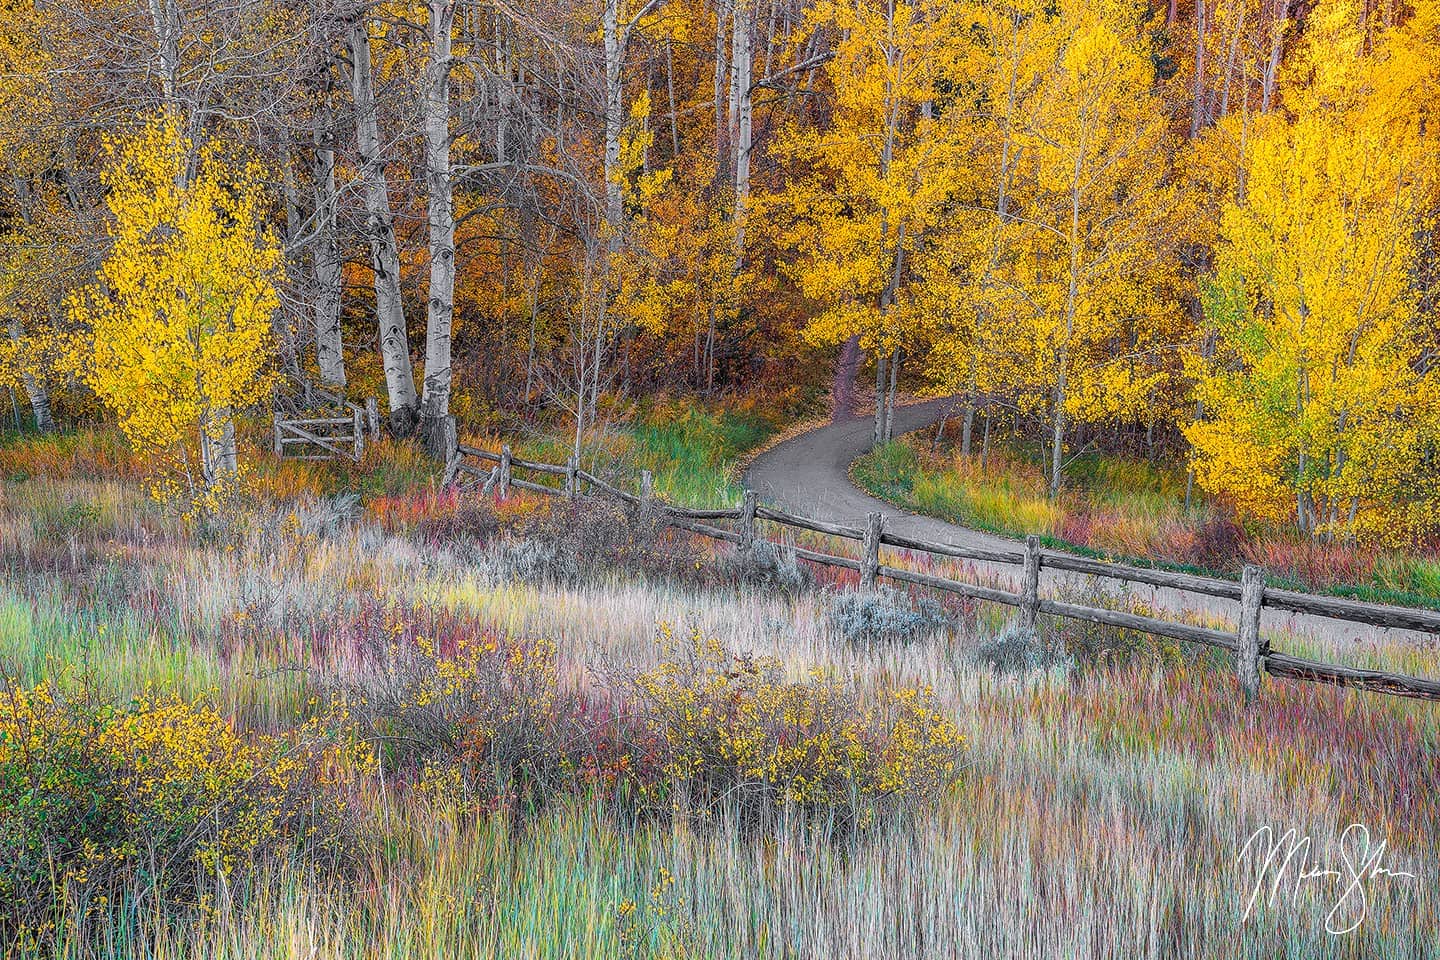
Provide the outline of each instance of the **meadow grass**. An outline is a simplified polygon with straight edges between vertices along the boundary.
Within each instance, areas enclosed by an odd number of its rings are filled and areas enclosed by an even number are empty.
[[[721,406],[710,410],[691,401],[651,400],[627,429],[630,443],[625,452],[637,467],[652,470],[657,492],[675,503],[688,506],[718,506],[738,503],[742,491],[728,471],[730,466],[744,453],[762,443],[778,430],[778,422],[770,416],[752,409]]]
[[[863,692],[893,685],[929,686],[967,740],[962,776],[934,808],[907,811],[858,834],[813,819],[782,816],[760,832],[724,818],[638,818],[604,789],[568,795],[522,819],[457,809],[402,782],[360,777],[355,800],[365,842],[361,869],[338,874],[316,864],[270,864],[202,909],[158,909],[145,897],[115,907],[96,935],[11,954],[74,957],[971,957],[1414,957],[1434,955],[1437,914],[1430,892],[1440,876],[1439,721],[1432,706],[1314,686],[1268,682],[1256,707],[1244,708],[1224,657],[1138,658],[1109,667],[998,676],[975,662],[976,649],[1005,624],[1005,612],[979,603],[948,607],[946,623],[902,642],[858,644],[840,633],[830,615],[833,591],[854,586],[842,576],[797,591],[728,583],[714,574],[729,548],[704,549],[695,576],[645,576],[615,568],[568,580],[515,580],[469,541],[422,537],[423,510],[395,509],[384,528],[367,519],[320,525],[305,500],[280,502],[228,539],[192,540],[125,481],[35,476],[5,485],[0,511],[0,662],[27,680],[87,671],[119,702],[150,685],[208,698],[243,729],[282,730],[297,723],[326,679],[360,674],[365,639],[503,635],[552,639],[565,683],[597,690],[606,665],[645,669],[661,661],[657,624],[695,630],[735,652],[777,659],[790,678],[833,672]],[[1324,849],[1350,821],[1390,840],[1387,865],[1420,875],[1370,883],[1367,920],[1342,937],[1324,931],[1335,892],[1319,883],[1242,921],[1249,882],[1235,858],[1246,836],[1264,824],[1310,832]],[[1430,675],[1440,674],[1440,652],[1378,638],[1360,653]],[[69,524],[72,503],[94,504],[96,523]],[[1305,638],[1277,638],[1309,652]],[[519,499],[507,511],[540,509]]]

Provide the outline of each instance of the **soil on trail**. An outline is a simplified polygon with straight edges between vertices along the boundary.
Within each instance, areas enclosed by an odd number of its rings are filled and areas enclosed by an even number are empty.
[[[758,456],[745,472],[745,483],[756,492],[760,501],[799,515],[862,527],[871,511],[885,515],[885,529],[906,536],[954,545],[1014,551],[1019,546],[1016,540],[911,513],[861,491],[848,476],[851,463],[869,449],[874,425],[870,417],[860,417],[821,426],[782,442]],[[1266,609],[1262,630],[1305,634],[1332,641],[1368,642],[1434,638],[1409,631],[1383,629]],[[1198,613],[1234,626],[1239,602],[1178,590],[1112,582],[1105,585],[1115,593],[1122,589],[1152,604],[1157,610]],[[895,411],[895,436],[925,428],[952,411],[953,400],[939,399],[899,406]],[[1043,571],[1040,595],[1051,597],[1090,578],[1062,571]],[[1019,567],[972,561],[975,573],[1014,589],[1018,585]]]

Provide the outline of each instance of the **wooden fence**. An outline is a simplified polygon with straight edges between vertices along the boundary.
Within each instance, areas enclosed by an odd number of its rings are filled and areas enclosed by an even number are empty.
[[[1043,548],[1033,535],[1014,550],[993,550],[927,541],[885,531],[883,514],[870,513],[864,528],[808,518],[758,504],[755,492],[746,489],[740,507],[727,509],[689,509],[666,504],[654,498],[649,471],[642,472],[640,494],[629,493],[581,469],[573,459],[563,466],[516,458],[507,444],[498,453],[459,444],[446,466],[444,482],[447,486],[469,476],[487,493],[508,496],[511,488],[573,498],[594,492],[656,513],[670,526],[749,549],[760,539],[759,521],[858,542],[858,558],[787,546],[798,559],[858,572],[862,589],[871,589],[882,579],[927,587],[968,598],[1016,607],[1022,627],[1033,628],[1039,614],[1086,621],[1219,648],[1235,654],[1238,679],[1248,701],[1258,695],[1262,670],[1270,676],[1357,688],[1391,695],[1440,701],[1440,681],[1319,662],[1274,651],[1261,633],[1261,612],[1266,608],[1377,627],[1406,629],[1440,635],[1440,612],[1378,604],[1277,589],[1267,584],[1262,568],[1246,565],[1239,582],[1101,561]],[[1181,591],[1238,602],[1239,614],[1235,632],[1132,613],[1040,598],[1039,581],[1043,568]],[[1020,567],[1020,589],[1013,592],[884,564],[879,553],[883,545],[942,557]],[[517,469],[560,479],[559,486],[515,477]],[[732,522],[733,528],[715,527],[714,521]]]
[[[358,463],[363,456],[366,436],[379,437],[378,400],[367,397],[363,407],[333,392],[317,388],[305,381],[296,393],[276,394],[272,413],[273,451],[277,456],[309,460],[324,460],[347,457]]]

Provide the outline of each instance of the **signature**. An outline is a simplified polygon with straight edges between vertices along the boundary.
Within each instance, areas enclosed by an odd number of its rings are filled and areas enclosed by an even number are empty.
[[[1305,888],[1319,882],[1339,892],[1325,920],[1325,930],[1332,935],[1341,935],[1357,929],[1366,919],[1369,906],[1368,883],[1384,879],[1416,879],[1415,873],[1387,868],[1384,864],[1388,840],[1372,841],[1368,827],[1353,822],[1343,830],[1335,842],[1339,860],[1322,860],[1310,836],[1300,834],[1293,828],[1278,833],[1267,824],[1250,835],[1236,858],[1236,866],[1248,862],[1253,873],[1253,882],[1241,919],[1242,923],[1251,916],[1263,895],[1266,906],[1274,905],[1284,892],[1293,904]]]

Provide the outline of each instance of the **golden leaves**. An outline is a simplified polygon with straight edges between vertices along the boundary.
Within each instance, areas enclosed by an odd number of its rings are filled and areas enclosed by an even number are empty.
[[[265,224],[257,167],[227,162],[216,142],[197,149],[179,133],[175,117],[152,119],[136,136],[112,144],[113,161],[104,178],[109,194],[111,252],[100,269],[96,283],[70,298],[71,317],[93,332],[93,353],[87,381],[112,411],[132,444],[186,465],[199,462],[194,450],[223,432],[231,410],[249,406],[266,395],[272,346],[271,325],[279,306],[275,285],[281,269],[281,249]]]

